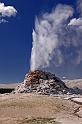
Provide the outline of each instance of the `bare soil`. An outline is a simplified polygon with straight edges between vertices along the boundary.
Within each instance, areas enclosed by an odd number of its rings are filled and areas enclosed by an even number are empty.
[[[7,94],[4,94],[0,95],[0,124],[74,124],[82,124],[82,116],[80,117],[82,110],[81,105],[80,108],[80,114],[79,116],[73,112],[79,107],[79,105],[73,102],[68,100],[63,100],[65,99],[63,98],[67,96],[56,97],[50,96],[45,96],[30,94],[11,94],[5,95]]]
[[[12,94],[0,94],[0,124],[82,124],[82,105],[72,102],[74,101],[63,99],[70,96],[69,95],[53,96],[40,95],[32,94],[14,94],[10,93]],[[66,82],[66,84],[70,87],[78,86],[78,88],[81,88],[82,86],[81,80],[77,81],[74,80],[70,82]],[[10,84],[6,85],[1,84],[0,87],[3,88],[14,88],[19,84],[13,84],[15,85]],[[78,95],[81,97],[82,97],[82,95]],[[75,85],[74,83],[75,81]]]

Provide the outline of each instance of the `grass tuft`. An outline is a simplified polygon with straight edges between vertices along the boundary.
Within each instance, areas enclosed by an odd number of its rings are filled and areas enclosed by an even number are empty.
[[[34,119],[27,119],[21,120],[23,121],[18,124],[61,124],[58,122],[56,122],[54,118],[38,118]]]

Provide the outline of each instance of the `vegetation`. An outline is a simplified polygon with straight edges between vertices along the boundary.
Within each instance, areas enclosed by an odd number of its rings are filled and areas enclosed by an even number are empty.
[[[60,124],[53,119],[55,118],[37,118],[35,119],[26,119],[24,120],[20,123],[18,124]]]
[[[0,88],[0,94],[9,93],[10,93],[15,90],[12,88]]]

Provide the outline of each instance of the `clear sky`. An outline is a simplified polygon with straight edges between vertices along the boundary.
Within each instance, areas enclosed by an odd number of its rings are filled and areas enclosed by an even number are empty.
[[[66,4],[72,6],[74,9],[74,18],[79,18],[79,15],[77,11],[77,1],[75,0],[0,0],[0,82],[2,83],[6,83],[19,82],[23,80],[25,74],[29,71],[30,63],[31,52],[32,44],[32,32],[34,27],[35,21],[35,17],[38,16],[39,16],[47,12],[49,12],[54,8],[60,3],[62,4]],[[56,73],[56,74],[61,76],[61,77],[65,76],[68,78],[82,78],[82,58],[77,66],[74,65],[73,67],[69,65],[67,66],[55,67],[53,68],[52,66],[52,72]],[[73,50],[71,46],[71,50],[67,50],[66,53],[67,51],[66,55],[68,54],[69,56],[69,52]],[[60,48],[63,49],[63,53],[65,50],[65,48]],[[82,45],[81,43],[81,48],[79,49],[82,49]],[[1,4],[4,3],[4,5]],[[82,40],[81,38],[80,40]]]

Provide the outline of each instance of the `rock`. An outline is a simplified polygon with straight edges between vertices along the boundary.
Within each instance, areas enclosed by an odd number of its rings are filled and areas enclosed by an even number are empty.
[[[37,70],[32,72],[30,71],[27,75],[26,73],[24,81],[21,83],[21,85],[16,88],[15,91],[17,93],[31,93],[33,92],[38,94],[47,95],[62,94],[66,94],[68,92],[68,88],[64,83],[64,82],[59,79],[59,78],[54,75],[56,74],[51,74],[50,72],[40,71],[41,70]]]

